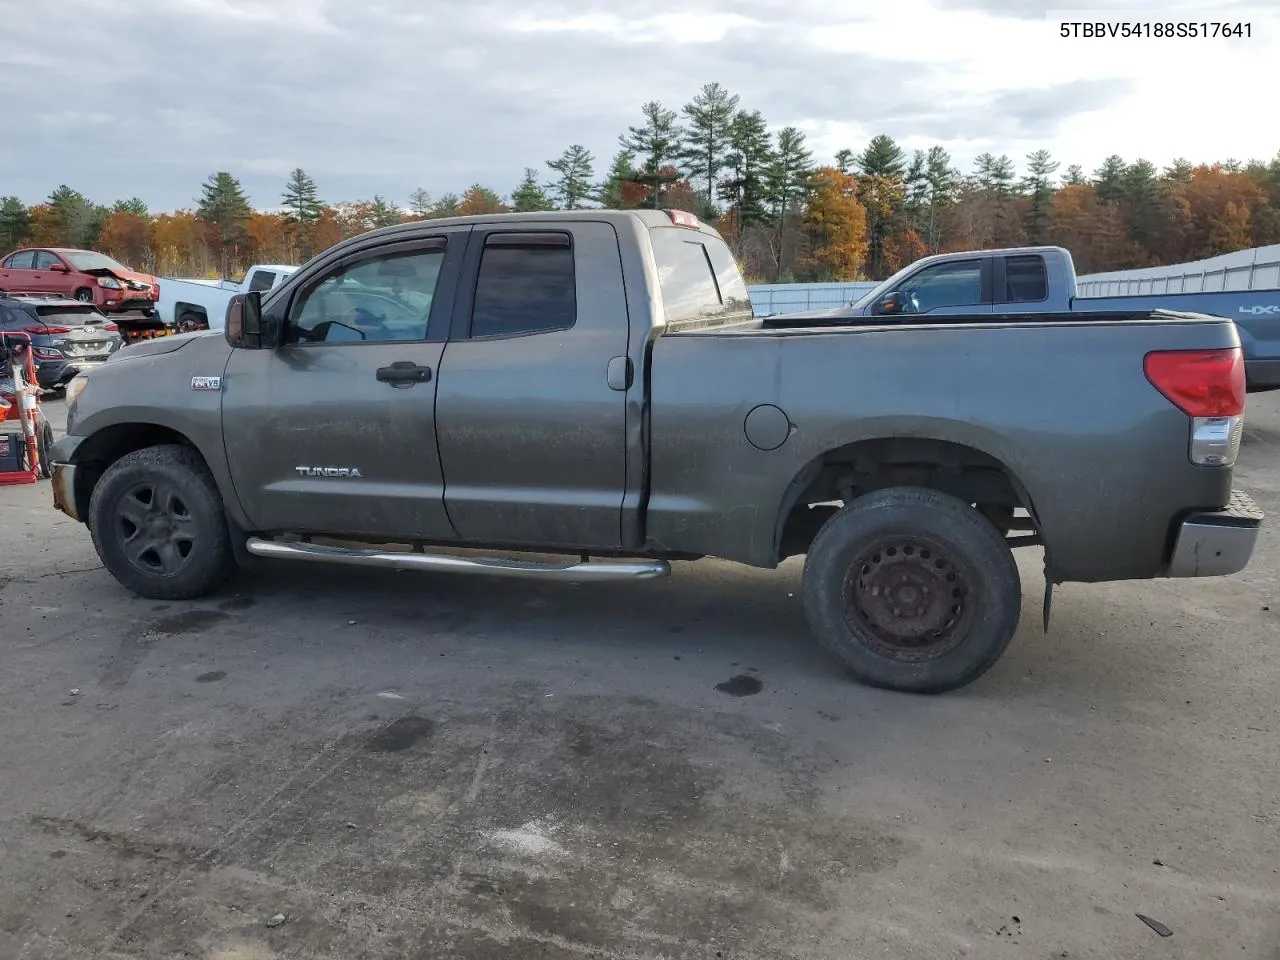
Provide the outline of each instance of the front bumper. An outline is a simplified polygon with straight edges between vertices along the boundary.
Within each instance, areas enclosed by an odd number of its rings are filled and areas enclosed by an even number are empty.
[[[1179,525],[1170,562],[1165,576],[1172,578],[1231,575],[1247,567],[1255,546],[1264,515],[1248,495],[1234,490],[1228,506],[1222,510],[1198,512],[1185,517]]]
[[[79,373],[96,368],[106,362],[105,358],[57,360],[59,361],[41,361],[37,369],[37,381],[40,386],[47,389],[63,387]]]
[[[51,481],[54,507],[72,519],[81,522],[76,509],[74,492],[75,488],[75,475],[76,465],[69,463],[60,463],[54,462],[51,467]]]

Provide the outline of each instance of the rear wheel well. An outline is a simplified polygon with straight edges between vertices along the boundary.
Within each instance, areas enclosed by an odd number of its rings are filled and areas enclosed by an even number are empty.
[[[76,463],[74,496],[77,515],[87,519],[91,497],[95,487],[105,471],[120,458],[139,449],[161,445],[173,444],[190,448],[200,457],[199,452],[186,436],[170,428],[150,423],[128,423],[106,427],[89,436],[77,449],[74,458]]]
[[[809,464],[793,481],[783,501],[775,536],[776,560],[806,553],[818,530],[844,503],[875,490],[898,486],[926,487],[948,493],[977,507],[1003,534],[1022,526],[1038,529],[1034,509],[1020,481],[999,459],[964,444],[924,438],[883,438],[856,442],[829,451]],[[1030,521],[1013,516],[1019,507],[1027,511]]]

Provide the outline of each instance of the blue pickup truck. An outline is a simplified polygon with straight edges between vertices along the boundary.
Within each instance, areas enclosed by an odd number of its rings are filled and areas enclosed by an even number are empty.
[[[1255,392],[1280,389],[1280,289],[1086,298],[1078,296],[1075,269],[1070,253],[1062,247],[1041,246],[944,254],[918,259],[847,306],[786,315],[790,319],[803,317],[816,323],[838,324],[857,317],[913,317],[925,314],[935,317],[961,315],[979,322],[984,315],[1001,316],[1026,313],[1148,311],[1159,310],[1225,317],[1235,321],[1244,354],[1248,391]]]

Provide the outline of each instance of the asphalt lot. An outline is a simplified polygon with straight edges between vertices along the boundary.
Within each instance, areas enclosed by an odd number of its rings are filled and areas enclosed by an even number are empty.
[[[84,529],[51,510],[49,486],[0,489],[0,958],[203,958],[778,958],[1280,958],[1280,393],[1252,397],[1239,481],[1270,515],[1251,568],[1231,579],[1059,587],[1049,637],[1039,630],[1039,553],[1022,555],[1026,614],[1010,653],[975,686],[934,699],[869,690],[849,682],[808,636],[797,594],[800,561],[766,573],[708,561],[678,564],[669,581],[585,587],[263,563],[205,602],[165,605],[130,597],[101,568]],[[1163,938],[1134,914],[1168,925]]]

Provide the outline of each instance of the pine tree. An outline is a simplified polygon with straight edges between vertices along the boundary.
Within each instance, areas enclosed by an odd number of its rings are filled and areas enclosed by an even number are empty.
[[[307,225],[318,219],[322,211],[323,206],[319,199],[316,184],[301,168],[295,168],[291,173],[281,198],[288,211],[288,219],[297,225]]]
[[[1042,149],[1027,155],[1028,171],[1023,180],[1024,191],[1030,196],[1030,204],[1026,217],[1026,228],[1028,239],[1033,244],[1045,243],[1048,234],[1050,215],[1054,189],[1051,177],[1059,167],[1059,162],[1053,160],[1049,151]]]
[[[634,182],[634,154],[624,148],[616,154],[611,164],[609,173],[597,188],[592,198],[606,209],[622,209],[624,205],[623,183]]]
[[[452,192],[449,192],[442,195],[436,203],[432,211],[432,215],[437,218],[455,217],[459,215],[459,210],[461,203],[460,197]]]
[[[716,186],[719,174],[725,165],[725,155],[729,147],[733,120],[736,114],[739,97],[731,94],[716,81],[704,85],[692,101],[685,105],[682,111],[687,122],[684,148],[680,155],[685,169],[691,176],[705,181],[704,205],[703,216],[711,220],[716,214]]]
[[[740,243],[742,231],[748,226],[765,223],[768,218],[766,207],[768,172],[774,161],[773,144],[763,117],[759,111],[739,113],[734,119],[730,131],[730,152],[726,158],[727,177],[720,184],[720,196],[729,202],[738,222]]]
[[[0,197],[0,244],[6,250],[20,245],[26,238],[30,229],[30,215],[25,205],[15,196]]]
[[[863,152],[856,159],[856,165],[864,176],[877,176],[896,181],[904,175],[905,165],[905,153],[892,138],[882,134],[873,137]]]
[[[805,135],[796,127],[787,127],[778,132],[776,151],[766,176],[768,196],[774,208],[776,219],[778,258],[778,267],[781,273],[785,268],[786,217],[788,213],[798,209],[813,188],[813,168],[811,151],[805,146]]]
[[[1072,164],[1067,167],[1066,171],[1062,177],[1062,184],[1065,186],[1085,186],[1088,182],[1082,167],[1078,164]]]
[[[1093,181],[1098,198],[1104,201],[1116,201],[1122,198],[1125,192],[1124,183],[1125,172],[1127,168],[1125,161],[1118,155],[1111,155],[1105,159],[1103,163],[1094,173]]]
[[[202,187],[202,194],[198,202],[197,214],[200,219],[216,227],[224,250],[223,271],[227,272],[227,248],[233,247],[245,237],[244,225],[253,213],[239,181],[228,172],[221,171],[210,175]]]
[[[941,236],[942,212],[955,203],[960,177],[959,172],[953,168],[950,155],[941,145],[935,145],[927,152],[925,174],[928,185],[928,213],[925,228],[925,241],[927,250],[931,253],[938,253],[941,247]]]
[[[1186,183],[1190,181],[1193,168],[1192,164],[1184,158],[1176,158],[1170,165],[1164,168],[1161,175],[1163,179],[1172,183]]]
[[[836,152],[835,156],[836,166],[839,172],[847,175],[851,173],[854,165],[855,159],[853,151],[847,148],[844,148]]]
[[[375,195],[370,206],[370,218],[375,227],[384,227],[402,223],[404,218],[401,210],[389,202],[382,195]]]
[[[127,200],[118,200],[113,204],[112,211],[116,213],[130,214],[143,220],[149,219],[150,215],[148,206],[142,199],[135,197]]]
[[[47,202],[52,210],[62,244],[73,247],[83,247],[89,242],[95,216],[94,205],[82,194],[63,184],[56,188],[49,196]]]
[[[679,179],[679,173],[669,169],[678,162],[682,149],[682,131],[678,125],[676,112],[665,108],[657,100],[644,103],[641,111],[646,123],[640,126],[630,126],[627,134],[620,137],[620,145],[638,156],[642,162],[641,168],[635,172],[634,180],[649,186],[647,205],[655,209],[660,208],[662,187]]]
[[[429,218],[433,212],[433,207],[430,195],[425,189],[419,187],[412,192],[409,197],[409,208],[414,217],[421,219]]]
[[[512,205],[515,212],[532,212],[545,211],[553,209],[553,204],[537,181],[537,169],[526,167],[523,180],[512,194]]]
[[[559,207],[569,210],[579,209],[583,201],[591,198],[594,159],[591,153],[579,144],[573,144],[555,161],[546,161],[546,165],[558,174],[558,178],[546,186]]]

